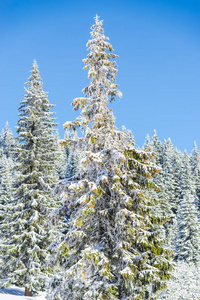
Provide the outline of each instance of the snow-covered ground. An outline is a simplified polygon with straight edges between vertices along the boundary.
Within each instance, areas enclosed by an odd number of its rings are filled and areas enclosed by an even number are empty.
[[[0,289],[0,300],[32,300],[30,299],[39,300],[45,300],[45,293],[41,293],[32,297],[24,296],[24,288],[20,288],[15,286],[11,286],[7,288]]]

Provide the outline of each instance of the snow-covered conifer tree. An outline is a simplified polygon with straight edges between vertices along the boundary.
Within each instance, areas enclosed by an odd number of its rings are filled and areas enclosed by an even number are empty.
[[[7,158],[5,154],[3,154],[0,160],[0,223],[4,220],[6,212],[6,205],[8,201],[11,201],[12,197],[12,188],[14,176],[13,175],[14,164],[12,159],[11,158]],[[0,235],[1,237],[2,235],[2,231]]]
[[[174,172],[174,155],[175,151],[172,143],[170,138],[166,141],[164,141],[163,151],[162,156],[162,162],[161,164],[162,170],[160,174],[161,178],[160,177],[162,192],[162,194],[164,198],[165,208],[167,211],[168,221],[165,225],[166,230],[166,234],[168,241],[168,246],[173,249],[175,249],[176,226],[176,214],[178,206],[176,200],[174,191],[175,187]]]
[[[3,147],[3,152],[6,156],[7,158],[10,157],[13,159],[14,154],[15,140],[12,131],[9,126],[8,122],[7,121],[4,130],[2,130],[1,137],[1,141],[0,146]]]
[[[195,198],[188,189],[186,190],[182,200],[179,207],[178,216],[178,228],[177,245],[177,249],[176,260],[182,260],[195,263],[200,262],[200,227],[198,221],[197,214],[197,210],[195,206]]]
[[[57,160],[57,164],[56,171],[58,173],[59,179],[63,179],[67,177],[67,171],[68,159],[65,147],[61,145],[61,142],[58,131],[56,131],[55,136],[56,144],[58,145],[56,146],[57,156],[60,158]]]
[[[92,38],[87,44],[89,53],[84,61],[90,81],[89,85],[83,90],[85,97],[74,99],[73,104],[75,110],[81,109],[81,115],[73,122],[67,121],[63,127],[73,130],[80,126],[83,134],[77,141],[78,147],[82,151],[78,171],[76,175],[64,181],[55,188],[55,193],[63,193],[63,207],[51,214],[51,218],[58,219],[59,215],[67,212],[68,218],[68,230],[62,243],[58,244],[56,253],[58,262],[63,269],[63,277],[55,277],[51,284],[51,294],[50,299],[74,300],[93,299],[153,299],[156,292],[165,285],[165,280],[169,277],[170,261],[169,263],[170,252],[163,247],[158,238],[157,220],[152,212],[155,201],[146,197],[146,188],[155,187],[149,178],[157,173],[157,168],[149,160],[150,156],[147,152],[137,149],[127,141],[126,135],[115,127],[115,121],[112,111],[108,107],[108,102],[122,96],[115,81],[117,70],[115,60],[116,56],[111,45],[105,36],[102,27],[102,22],[97,15],[91,33]]]
[[[155,129],[154,130],[154,134],[152,138],[152,150],[154,153],[154,158],[155,158],[154,162],[159,166],[162,164],[162,160],[163,148],[162,142],[158,139],[157,133]]]
[[[144,147],[145,151],[150,152],[152,151],[152,145],[151,141],[150,136],[151,135],[147,134],[145,139],[145,143],[143,149]]]
[[[181,180],[182,182],[182,172],[184,172],[182,158],[182,153],[176,149],[175,148],[174,154],[173,161],[172,159],[173,167],[173,181],[174,205],[173,210],[176,216],[177,216],[178,206],[182,197]]]
[[[191,170],[192,179],[194,183],[195,187],[196,194],[198,199],[198,201],[197,205],[200,212],[200,158],[199,153],[196,142],[194,142],[193,150],[192,151],[192,155],[190,156]]]
[[[15,192],[13,200],[9,202],[9,209],[5,220],[0,226],[1,231],[5,232],[3,243],[1,245],[1,252],[3,263],[1,266],[1,277],[5,285],[14,284],[25,287],[25,294],[29,295],[43,288],[45,283],[46,277],[44,273],[44,264],[48,253],[47,248],[51,241],[51,234],[45,230],[44,226],[47,216],[55,205],[54,199],[49,197],[51,189],[55,182],[56,153],[56,143],[54,134],[55,126],[53,114],[50,110],[52,106],[47,99],[47,93],[43,91],[41,79],[36,61],[34,61],[33,66],[29,80],[26,84],[24,100],[20,103],[19,112],[20,117],[17,128],[18,138],[17,136],[18,143],[16,150],[17,163],[16,167],[18,175],[14,183]]]
[[[188,191],[194,196],[196,195],[195,184],[194,178],[193,178],[192,174],[192,170],[190,162],[190,158],[186,150],[185,150],[183,155],[182,156],[183,167],[181,179],[181,183],[180,181],[181,186],[182,194],[185,195],[185,192]]]
[[[78,138],[77,132],[73,130],[72,132],[65,135],[66,139],[66,142],[69,138],[71,142],[68,146],[64,145],[65,148],[66,146],[67,156],[67,172],[66,176],[67,178],[71,177],[75,174],[77,170],[78,164],[80,157],[80,150],[79,150],[77,142]]]
[[[135,141],[134,136],[131,130],[127,129],[126,128],[123,124],[122,129],[122,130],[126,137],[128,142],[132,145],[135,146]]]

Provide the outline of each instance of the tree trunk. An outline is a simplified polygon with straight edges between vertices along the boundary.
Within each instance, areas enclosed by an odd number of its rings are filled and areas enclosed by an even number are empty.
[[[32,296],[32,291],[25,287],[25,296]]]

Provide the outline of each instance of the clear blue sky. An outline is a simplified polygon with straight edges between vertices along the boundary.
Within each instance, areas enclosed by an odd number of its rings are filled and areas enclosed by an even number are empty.
[[[44,90],[49,92],[49,101],[56,105],[55,111],[59,127],[60,136],[65,135],[61,125],[68,120],[73,120],[78,114],[72,111],[71,103],[74,97],[82,96],[82,88],[88,84],[87,71],[83,69],[82,59],[86,57],[86,43],[90,37],[90,28],[94,21],[93,17],[97,14],[103,19],[105,32],[119,57],[117,61],[119,68],[117,80],[124,97],[112,105],[116,118],[116,125],[120,128],[123,124],[132,131],[139,146],[143,145],[146,134],[152,135],[155,128],[161,141],[170,137],[174,145],[182,151],[186,148],[190,153],[195,139],[200,149],[200,0],[122,0],[104,0],[98,1],[90,0],[0,0],[0,129],[4,127],[7,119],[14,133],[18,117],[19,102],[23,99],[24,85],[30,75],[33,59],[37,60],[44,85]]]

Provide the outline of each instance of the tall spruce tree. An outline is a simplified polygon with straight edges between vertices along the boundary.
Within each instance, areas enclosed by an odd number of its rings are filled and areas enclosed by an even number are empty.
[[[193,150],[192,151],[192,155],[190,157],[191,171],[192,179],[194,183],[196,195],[198,200],[197,199],[197,204],[199,212],[200,212],[200,158],[199,153],[196,142],[194,142]]]
[[[159,167],[162,164],[163,160],[162,161],[163,147],[162,142],[158,139],[157,132],[154,128],[154,134],[152,138],[152,150],[154,153],[154,161]]]
[[[3,262],[1,266],[1,274],[2,282],[7,285],[12,283],[25,287],[25,295],[29,295],[43,288],[47,277],[44,273],[44,268],[46,257],[48,253],[47,248],[51,241],[51,234],[45,230],[44,226],[47,216],[53,207],[55,207],[54,199],[49,197],[52,187],[55,183],[56,149],[56,143],[54,134],[55,126],[53,114],[50,110],[53,106],[49,102],[47,98],[47,93],[43,91],[41,79],[36,61],[34,61],[31,75],[25,86],[25,96],[19,107],[19,119],[17,128],[18,138],[17,136],[18,144],[16,148],[17,163],[16,167],[18,175],[14,183],[15,192],[12,201],[9,201],[9,205],[6,218],[2,224],[0,229],[5,233],[3,242],[1,245],[1,254]]]
[[[7,121],[4,130],[2,130],[1,138],[1,142],[0,144],[2,148],[3,146],[3,152],[6,156],[7,158],[9,157],[13,159],[14,154],[15,140],[12,131],[9,126],[8,122]]]
[[[92,27],[91,38],[87,45],[90,52],[84,60],[90,83],[83,91],[86,97],[74,99],[73,104],[75,110],[81,109],[81,115],[73,122],[66,122],[65,127],[73,130],[80,126],[83,133],[77,143],[82,152],[78,171],[76,175],[66,180],[55,189],[55,193],[62,193],[64,196],[62,208],[50,216],[56,219],[67,210],[68,218],[68,230],[64,239],[58,246],[56,253],[58,262],[63,269],[63,277],[56,278],[50,283],[51,291],[50,299],[82,299],[154,299],[156,291],[163,287],[165,280],[169,277],[170,261],[169,263],[170,252],[164,248],[158,240],[157,221],[152,211],[155,204],[153,200],[146,197],[146,188],[154,186],[149,177],[157,173],[156,166],[149,161],[150,155],[144,151],[137,149],[127,141],[126,135],[115,127],[115,121],[112,111],[108,107],[108,103],[114,100],[116,96],[121,97],[115,78],[117,72],[115,60],[116,55],[112,53],[113,49],[104,34],[102,27],[102,21],[96,16],[95,23]]]
[[[194,263],[200,263],[200,227],[198,221],[197,214],[197,210],[195,206],[195,198],[189,190],[186,190],[182,200],[179,206],[178,217],[178,224],[177,247],[177,252],[176,259]]]
[[[189,191],[194,197],[196,194],[195,183],[196,183],[193,176],[192,171],[191,165],[190,162],[190,158],[186,150],[185,150],[183,155],[182,153],[182,174],[180,183],[182,192],[182,199],[185,194],[186,191]],[[196,200],[196,197],[195,198]]]
[[[5,218],[6,206],[7,202],[12,200],[12,192],[13,188],[12,187],[14,178],[13,174],[14,164],[12,159],[11,158],[7,158],[5,154],[3,154],[0,159],[0,223]],[[2,149],[0,150],[1,152],[2,150]],[[0,235],[1,237],[1,233]]]
[[[66,149],[61,144],[61,142],[58,131],[56,131],[55,136],[55,138],[57,146],[56,145],[57,151],[57,155],[59,158],[59,160],[57,160],[57,164],[56,171],[58,175],[59,179],[63,179],[67,177],[67,173],[68,159]]]
[[[184,172],[182,158],[182,153],[176,149],[174,152],[174,156],[172,161],[173,165],[173,173],[174,191],[174,212],[176,217],[177,215],[178,207],[180,203],[182,196],[182,190],[181,186],[182,178],[182,173]]]
[[[125,135],[127,139],[127,140],[131,145],[135,146],[135,141],[134,136],[131,130],[127,129],[126,128],[123,124],[122,129],[122,131]]]
[[[67,171],[66,175],[67,178],[72,177],[76,173],[78,166],[78,165],[80,158],[80,151],[77,144],[78,138],[77,132],[74,129],[71,133],[69,132],[65,134],[66,141],[70,139],[70,143],[67,145],[69,146],[63,145],[65,148],[67,152]]]
[[[177,202],[176,201],[174,190],[175,190],[174,167],[174,156],[175,150],[172,143],[170,138],[168,138],[168,140],[164,142],[162,157],[161,158],[162,162],[161,164],[162,170],[160,174],[161,175],[160,182],[161,182],[162,194],[163,198],[164,196],[165,208],[167,212],[168,220],[165,225],[166,231],[166,235],[168,242],[168,246],[174,250],[175,248],[176,227],[177,223],[176,214],[178,206]]]

